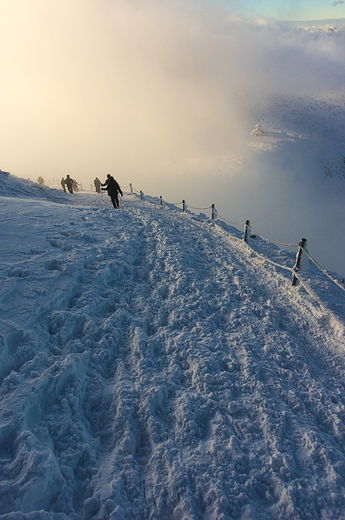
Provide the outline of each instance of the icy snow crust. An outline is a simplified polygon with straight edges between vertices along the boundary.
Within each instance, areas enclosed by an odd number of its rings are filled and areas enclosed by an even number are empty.
[[[116,212],[105,196],[82,193],[72,195],[20,182],[0,172],[1,243],[0,338],[1,413],[0,432],[0,520],[126,519],[177,520],[345,519],[345,415],[344,294],[313,273],[318,292],[331,311],[325,311],[300,288],[292,289],[290,272],[271,266],[255,254],[255,247],[275,261],[292,266],[295,254],[252,240],[253,249],[242,242],[240,232],[183,212],[172,206],[159,206],[126,193]]]

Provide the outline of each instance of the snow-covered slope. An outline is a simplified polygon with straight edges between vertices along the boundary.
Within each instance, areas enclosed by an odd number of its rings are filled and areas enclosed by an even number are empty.
[[[166,205],[160,206],[126,193],[115,212],[105,195],[81,193],[74,196],[42,188],[40,199],[34,195],[35,187],[14,186],[10,176],[0,175],[2,225],[1,230],[0,349],[0,520],[71,519],[102,520],[193,520],[345,519],[345,380],[344,291],[306,260],[304,279],[312,286],[324,308],[301,287],[291,288],[291,271],[295,255],[253,237],[246,246],[239,231]]]

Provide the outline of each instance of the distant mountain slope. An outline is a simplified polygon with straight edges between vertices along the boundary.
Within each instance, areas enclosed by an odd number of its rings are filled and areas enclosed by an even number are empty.
[[[308,182],[319,183],[331,193],[343,197],[345,189],[345,95],[335,93],[333,98],[325,100],[304,96],[294,98],[273,100],[267,111],[263,111],[260,119],[251,132],[255,138],[250,142],[250,146],[257,151],[266,152],[275,156],[272,162],[286,168],[288,173],[295,167],[297,176],[300,172],[309,177]]]
[[[344,303],[341,289],[330,289],[313,268],[309,271],[320,285],[323,300],[333,311],[325,311],[302,288],[291,289],[291,273],[283,268],[292,264],[295,256],[252,237],[252,249],[243,243],[240,232],[166,205],[158,206],[126,193],[117,212],[99,194],[77,194],[68,205],[40,199],[0,197],[4,224],[0,229],[1,258],[0,321],[0,520],[131,520],[135,519],[170,520],[225,520],[233,518],[257,520],[323,518],[338,520],[345,517],[345,341],[343,316],[336,312]],[[254,251],[283,266],[275,267]]]

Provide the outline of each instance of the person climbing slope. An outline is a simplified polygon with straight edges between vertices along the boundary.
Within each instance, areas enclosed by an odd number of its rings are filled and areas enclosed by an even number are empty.
[[[101,188],[101,182],[97,176],[94,181],[94,183],[95,189],[97,193],[100,193],[101,189],[100,186]]]
[[[107,174],[107,178],[105,182],[100,186],[104,187],[101,189],[108,192],[109,197],[110,196],[112,203],[115,209],[120,207],[119,206],[118,193],[120,193],[122,197],[124,195],[123,194],[119,185],[117,181],[109,174]]]
[[[73,178],[72,180],[69,174],[67,174],[65,181],[65,185],[67,186],[69,193],[73,193]]]

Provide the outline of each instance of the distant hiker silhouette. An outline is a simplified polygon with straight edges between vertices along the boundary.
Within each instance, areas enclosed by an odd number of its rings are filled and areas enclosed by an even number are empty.
[[[73,179],[71,179],[69,174],[67,174],[65,181],[65,183],[67,186],[69,192],[72,193],[73,193]]]
[[[97,193],[100,193],[101,191],[101,182],[98,178],[97,176],[94,181],[94,185]]]
[[[77,192],[79,188],[78,188],[80,185],[76,180],[72,179],[72,183],[73,189],[76,193]]]
[[[62,187],[64,192],[66,193],[65,180],[63,177],[61,180],[61,185]]]
[[[124,195],[123,194],[119,185],[115,179],[109,174],[107,174],[107,178],[106,181],[100,186],[104,186],[106,187],[101,189],[105,191],[108,191],[108,195],[110,196],[114,208],[118,208],[119,206],[118,193],[120,193],[122,197]]]

